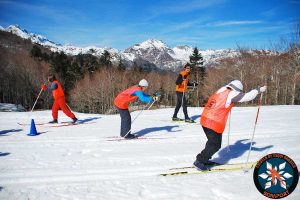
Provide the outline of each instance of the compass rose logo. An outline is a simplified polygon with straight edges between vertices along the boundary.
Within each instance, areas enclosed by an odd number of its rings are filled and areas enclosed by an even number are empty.
[[[270,198],[275,199],[283,198],[289,195],[295,188],[298,182],[299,176],[297,167],[293,160],[285,155],[277,153],[273,153],[275,154],[270,154],[262,158],[257,164],[254,171],[254,176],[253,176],[255,184],[258,190],[265,196]]]
[[[266,169],[267,167],[266,173],[259,174],[259,177],[263,178],[261,179],[266,179],[267,181],[264,189],[267,189],[273,186],[277,186],[277,182],[282,188],[287,189],[287,185],[285,180],[294,177],[289,173],[284,171],[286,164],[286,162],[283,163],[278,166],[280,167],[275,166],[274,168],[271,163],[267,162],[266,163]]]

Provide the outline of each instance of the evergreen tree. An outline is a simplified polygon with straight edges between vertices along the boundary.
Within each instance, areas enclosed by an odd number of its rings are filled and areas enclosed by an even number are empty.
[[[122,61],[121,55],[119,58],[119,61],[117,69],[120,71],[125,71],[126,70],[126,66],[125,65]]]
[[[34,45],[30,52],[31,57],[37,58],[41,58],[43,56],[42,53],[41,48],[39,46],[35,45]]]
[[[110,54],[107,50],[104,50],[104,51],[101,56],[100,58],[100,62],[104,65],[107,66],[112,66],[111,58],[112,58]]]
[[[203,65],[203,58],[201,54],[198,50],[196,46],[193,51],[193,53],[190,57],[190,61],[193,73],[196,74],[196,78],[198,83],[203,84],[205,75],[205,69]]]
[[[136,62],[134,62],[132,68],[133,71],[135,72],[139,72],[140,73],[144,71],[143,67]]]
[[[204,101],[203,95],[202,95],[200,90],[203,88],[205,76],[205,68],[203,65],[203,58],[201,54],[198,50],[196,46],[193,51],[193,53],[190,57],[190,61],[192,69],[192,73],[196,76],[196,81],[198,84],[197,93],[196,91],[197,106],[203,105]]]
[[[68,91],[73,87],[76,80],[75,79],[74,69],[71,67],[74,67],[74,65],[72,65],[70,60],[68,56],[63,52],[56,52],[51,54],[51,66],[52,70],[58,74],[60,79],[60,81],[64,87],[66,94],[68,94]]]
[[[196,46],[193,51],[193,53],[190,57],[190,62],[192,66],[193,69],[200,67],[203,67],[203,58],[201,54],[197,48]]]
[[[91,48],[90,48],[88,52],[90,54],[91,54],[95,53],[95,49]]]
[[[87,66],[87,70],[91,73],[92,73],[98,70],[100,67],[97,61],[97,58],[94,56],[90,54],[86,54],[85,57],[86,60],[85,61]]]

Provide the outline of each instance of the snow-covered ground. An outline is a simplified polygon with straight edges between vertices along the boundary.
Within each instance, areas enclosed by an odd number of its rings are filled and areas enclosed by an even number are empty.
[[[216,200],[267,199],[257,191],[253,181],[253,171],[246,173],[242,171],[230,171],[205,174],[162,177],[158,174],[166,172],[170,168],[192,165],[196,155],[204,148],[206,138],[200,125],[171,122],[173,108],[156,110],[144,111],[134,123],[132,129],[139,134],[154,139],[113,141],[113,136],[119,136],[120,117],[116,115],[76,114],[85,123],[74,126],[52,127],[48,124],[36,126],[40,135],[32,137],[26,135],[29,131],[30,125],[18,125],[17,123],[30,123],[31,118],[35,119],[36,124],[49,121],[51,117],[51,111],[39,111],[31,113],[7,112],[0,112],[0,199],[7,200],[23,200],[93,199],[97,200],[102,199],[172,199],[185,200],[195,199]],[[255,137],[254,150],[251,154],[250,161],[255,161],[269,153],[283,153],[292,158],[300,168],[300,120],[300,106],[263,106],[261,111]],[[230,152],[226,151],[227,141],[227,128],[224,133],[222,149],[213,158],[218,161],[232,163],[245,161],[257,109],[255,106],[245,108],[234,108],[232,112],[231,123]],[[188,108],[190,116],[198,121],[203,108]],[[294,192],[285,199],[300,199],[300,190],[298,185]],[[60,122],[71,121],[60,112]],[[139,112],[132,113],[132,119]]]

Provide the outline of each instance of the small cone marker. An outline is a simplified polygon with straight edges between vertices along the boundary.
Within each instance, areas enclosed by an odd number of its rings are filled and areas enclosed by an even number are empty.
[[[30,136],[34,136],[38,135],[35,124],[34,120],[32,119],[31,121],[30,132],[30,133],[26,135]]]

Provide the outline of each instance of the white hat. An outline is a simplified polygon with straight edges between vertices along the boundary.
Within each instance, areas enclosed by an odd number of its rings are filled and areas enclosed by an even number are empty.
[[[148,87],[149,84],[148,83],[145,79],[144,79],[140,80],[140,81],[138,85],[144,87]]]
[[[243,86],[241,82],[241,81],[238,80],[234,80],[230,82],[226,87],[228,87],[234,90],[241,92],[243,91]]]

